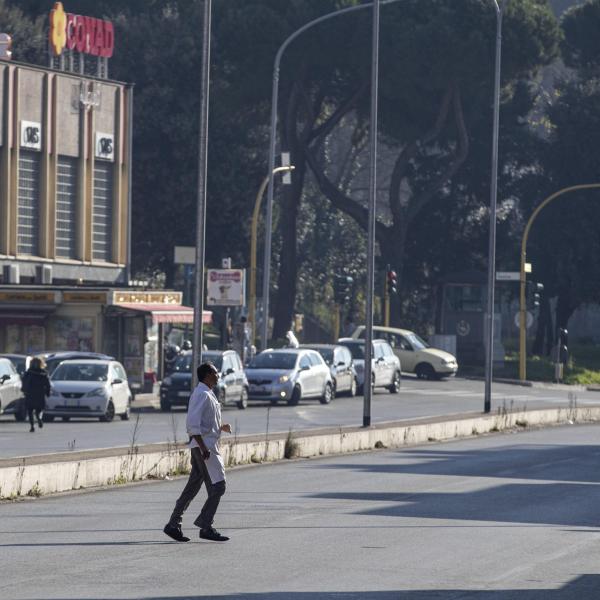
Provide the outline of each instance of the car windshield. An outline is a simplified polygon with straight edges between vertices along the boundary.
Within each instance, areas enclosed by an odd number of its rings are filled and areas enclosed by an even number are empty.
[[[328,348],[318,348],[316,349],[323,358],[328,365],[331,365],[333,361],[333,350]]]
[[[9,359],[13,364],[20,375],[23,375],[26,370],[26,361],[25,357],[8,356]]]
[[[56,368],[51,378],[54,381],[107,381],[107,376],[108,366],[101,364],[73,364],[63,363]]]
[[[408,340],[412,346],[414,350],[421,350],[430,346],[415,333],[411,333],[406,336]]]
[[[352,343],[344,344],[350,351],[353,359],[358,360],[364,360],[364,344]]]
[[[206,361],[210,362],[217,368],[220,372],[222,368],[222,362],[223,362],[221,354],[211,353],[203,353],[202,358],[203,362]]]
[[[294,353],[271,352],[265,351],[255,357],[250,364],[248,368],[253,369],[267,369],[290,370],[294,369],[298,355]]]

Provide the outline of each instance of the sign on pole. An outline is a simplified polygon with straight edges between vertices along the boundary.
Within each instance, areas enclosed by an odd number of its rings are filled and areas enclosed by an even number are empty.
[[[281,152],[281,166],[290,166],[290,152]],[[283,173],[282,180],[283,185],[291,185],[292,181],[291,176],[291,171],[289,170]]]
[[[207,305],[212,306],[244,306],[245,290],[245,269],[209,269],[207,272]]]
[[[174,264],[190,264],[195,265],[195,252],[196,248],[192,246],[174,246]]]
[[[518,272],[505,272],[499,271],[497,272],[496,273],[496,280],[499,281],[519,281],[520,279],[520,273]]]

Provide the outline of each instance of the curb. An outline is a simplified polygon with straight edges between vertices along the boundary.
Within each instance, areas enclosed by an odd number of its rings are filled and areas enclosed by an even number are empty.
[[[368,428],[344,427],[315,430],[294,434],[256,435],[224,439],[221,449],[226,467],[277,461],[293,458],[306,458],[385,448],[394,448],[431,442],[438,442],[509,430],[521,430],[534,426],[552,426],[566,424],[600,422],[600,405],[582,408],[570,407],[530,410],[500,411],[496,414],[485,415],[478,413],[432,419],[381,423]],[[189,452],[186,445],[165,443],[148,445],[33,456],[0,460],[0,499],[11,500],[26,496],[32,497],[63,492],[185,474],[190,470]]]

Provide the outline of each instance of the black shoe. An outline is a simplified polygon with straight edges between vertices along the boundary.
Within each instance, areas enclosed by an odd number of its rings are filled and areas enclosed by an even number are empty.
[[[29,432],[35,432],[35,429],[33,425],[31,425]]]
[[[164,527],[163,532],[174,540],[180,542],[188,542],[189,538],[183,535],[182,531],[180,526],[175,526],[168,524]]]
[[[200,538],[209,540],[213,541],[217,541],[221,542],[229,540],[229,537],[221,535],[218,531],[211,527],[207,529],[200,529]]]
[[[39,428],[43,428],[43,421],[40,419],[39,418],[38,423]]]

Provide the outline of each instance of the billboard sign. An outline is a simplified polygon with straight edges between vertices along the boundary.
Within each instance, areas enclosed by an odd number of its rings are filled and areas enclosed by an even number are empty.
[[[245,290],[245,270],[241,269],[209,269],[207,272],[207,306],[244,306]]]
[[[52,51],[55,56],[59,56],[66,49],[104,58],[112,57],[114,49],[114,27],[112,22],[105,20],[65,12],[62,2],[56,2],[50,13],[50,19],[49,40]]]

